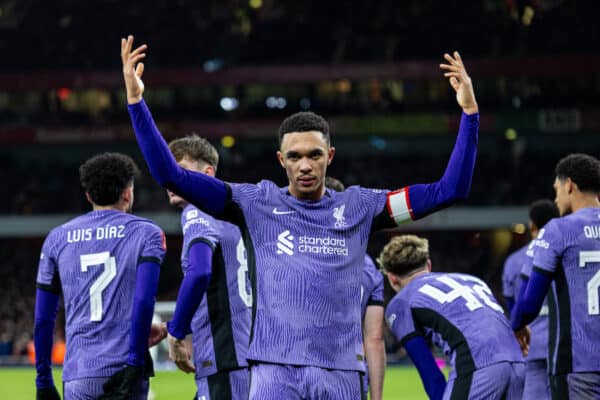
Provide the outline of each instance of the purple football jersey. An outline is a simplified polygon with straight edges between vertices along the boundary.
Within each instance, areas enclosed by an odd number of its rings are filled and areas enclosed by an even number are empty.
[[[502,275],[502,293],[505,298],[512,298],[515,302],[518,295],[521,284],[521,271],[525,262],[527,249],[529,245],[525,245],[508,256],[504,264]]]
[[[548,294],[549,318],[549,354],[548,363],[551,374],[562,375],[574,372],[583,372],[600,371],[600,358],[597,353],[600,342],[600,315],[599,298],[600,276],[600,208],[585,208],[564,217],[551,220],[540,232],[535,242],[533,267],[536,272],[550,274],[553,278],[552,286]]]
[[[160,228],[150,221],[130,214],[112,210],[91,211],[52,230],[44,242],[39,265],[37,282],[41,287],[50,286],[62,289],[66,315],[66,354],[64,364],[63,381],[86,378],[110,376],[123,367],[127,360],[137,267],[145,261],[162,262],[166,250],[164,235]]]
[[[378,270],[370,256],[366,255],[364,261],[363,277],[361,291],[361,313],[363,320],[364,318],[367,306],[372,305],[379,305],[383,306],[384,302],[383,294],[384,290],[384,281],[383,274]]]
[[[453,368],[448,379],[469,374],[475,370],[500,362],[523,362],[521,351],[502,308],[496,301],[487,285],[480,279],[470,275],[453,273],[428,273],[416,277],[392,299],[386,310],[386,319],[392,331],[397,338],[402,343],[417,335],[421,335],[429,339],[446,354]]]
[[[193,337],[194,359],[197,377],[201,378],[223,371],[247,367],[246,361],[250,327],[252,297],[248,271],[247,255],[239,230],[235,225],[217,220],[201,211],[192,205],[188,205],[182,213],[181,220],[184,240],[181,261],[184,274],[189,265],[187,256],[190,245],[198,241],[203,241],[213,247],[212,271],[211,280],[204,296],[193,318],[191,326]]]
[[[527,361],[540,360],[546,360],[548,356],[548,340],[549,336],[548,325],[548,307],[547,296],[544,301],[543,305],[537,318],[529,324],[531,331],[531,335],[529,352],[526,358]],[[527,248],[521,271],[521,275],[529,277],[531,273],[533,262],[535,239],[527,247]]]
[[[279,188],[271,181],[262,181],[258,184],[231,184],[232,201],[228,206],[225,217],[235,222],[240,228],[246,244],[250,274],[255,296],[252,313],[252,325],[248,358],[257,361],[293,365],[317,366],[323,368],[364,371],[361,320],[361,303],[360,295],[366,249],[373,219],[381,214],[387,199],[387,191],[366,189],[354,186],[342,192],[327,191],[326,195],[318,201],[302,201],[289,194],[287,188]]]
[[[504,266],[502,279],[503,283],[503,295],[506,297],[512,297],[516,302],[521,286],[522,276],[529,277],[533,258],[533,246],[535,242],[533,239],[529,244],[512,253],[507,259]],[[535,360],[546,360],[548,353],[547,347],[548,339],[548,311],[547,302],[545,301],[539,315],[529,326],[531,330],[531,339],[529,352],[526,358],[528,361]]]

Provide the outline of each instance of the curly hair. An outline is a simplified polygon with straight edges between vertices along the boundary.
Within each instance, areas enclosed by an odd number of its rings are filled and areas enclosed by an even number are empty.
[[[134,178],[139,175],[139,169],[135,162],[129,156],[119,153],[104,153],[95,156],[84,162],[79,168],[80,182],[84,190],[95,204],[102,206],[111,205],[118,202],[125,188],[133,184]]]
[[[556,205],[553,201],[545,199],[541,199],[534,202],[530,205],[529,212],[529,217],[535,226],[539,229],[543,228],[551,219],[559,217],[559,211]]]
[[[404,276],[409,274],[414,271],[424,268],[429,260],[429,244],[427,239],[421,238],[415,235],[400,235],[392,238],[385,246],[381,252],[377,260],[383,271],[392,273],[398,276]]]
[[[596,157],[581,153],[574,153],[563,158],[557,163],[555,171],[557,178],[562,181],[569,178],[576,184],[581,192],[600,193],[600,162]]]
[[[279,142],[280,146],[285,134],[295,132],[305,132],[314,131],[321,132],[328,145],[330,142],[330,132],[329,125],[323,117],[313,112],[298,112],[286,118],[281,124],[278,132]]]
[[[173,155],[177,161],[181,161],[184,157],[188,157],[194,160],[204,162],[210,165],[216,170],[219,162],[219,155],[215,147],[206,139],[195,134],[190,134],[190,135],[180,138],[174,140],[169,143],[169,147]]]

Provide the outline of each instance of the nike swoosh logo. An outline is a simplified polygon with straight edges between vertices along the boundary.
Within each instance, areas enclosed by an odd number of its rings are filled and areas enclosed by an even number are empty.
[[[295,211],[280,211],[276,209],[278,208],[274,208],[272,212],[273,214],[278,215],[284,215],[288,214],[295,213]]]

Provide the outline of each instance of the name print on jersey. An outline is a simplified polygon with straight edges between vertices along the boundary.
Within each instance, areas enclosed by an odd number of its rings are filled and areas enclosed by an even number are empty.
[[[101,240],[119,238],[125,237],[125,225],[114,226],[109,224],[104,226],[98,227],[96,229],[88,228],[83,228],[67,231],[67,242],[72,243],[96,240]]]

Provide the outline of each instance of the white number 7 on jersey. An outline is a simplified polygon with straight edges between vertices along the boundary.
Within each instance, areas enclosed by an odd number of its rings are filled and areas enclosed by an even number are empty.
[[[587,286],[588,298],[588,315],[600,315],[600,309],[599,290],[600,286],[600,269],[588,282]],[[581,251],[579,254],[580,257],[579,262],[579,267],[584,268],[587,263],[596,263],[600,262],[600,251]]]
[[[116,261],[114,256],[110,256],[110,252],[102,252],[100,253],[96,253],[81,255],[80,260],[81,268],[82,272],[88,272],[88,267],[98,265],[104,265],[104,270],[97,279],[91,286],[89,290],[90,300],[90,321],[101,321],[103,315],[102,293],[104,290],[116,276]]]

